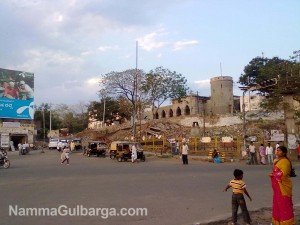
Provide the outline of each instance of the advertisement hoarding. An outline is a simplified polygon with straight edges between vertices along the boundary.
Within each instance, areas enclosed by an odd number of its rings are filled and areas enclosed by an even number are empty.
[[[33,119],[34,115],[34,74],[32,73],[21,71],[9,70],[0,68],[0,118],[30,119]]]

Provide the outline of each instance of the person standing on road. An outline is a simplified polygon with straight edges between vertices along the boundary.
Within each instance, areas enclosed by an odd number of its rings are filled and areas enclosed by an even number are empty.
[[[266,153],[268,160],[269,165],[273,164],[273,154],[274,152],[273,148],[269,142],[268,145],[266,148]]]
[[[181,156],[182,158],[183,164],[186,164],[187,166],[188,162],[188,151],[189,149],[187,143],[185,143],[187,142],[183,143]]]
[[[248,164],[253,165],[258,165],[256,153],[255,147],[253,143],[254,142],[251,142],[249,147],[250,157],[251,155],[250,163]]]
[[[178,140],[176,140],[176,144],[175,155],[178,155],[179,153],[179,144]]]
[[[261,144],[259,148],[260,159],[260,163],[264,165],[266,164],[265,160],[265,156],[266,154],[264,144]]]
[[[22,153],[22,143],[18,143],[18,147],[19,155],[23,154]]]
[[[300,160],[300,142],[298,142],[297,153],[298,151],[298,160]]]
[[[137,145],[135,142],[132,146],[131,153],[131,157],[132,163],[137,162]]]
[[[276,153],[277,159],[275,159],[273,164],[272,173],[269,174],[271,181],[273,192],[272,216],[272,224],[279,224],[294,225],[295,223],[294,215],[293,211],[292,192],[292,182],[290,178],[290,174],[292,166],[291,162],[287,156],[287,148],[283,146],[278,146]]]
[[[238,208],[240,207],[242,211],[243,219],[246,224],[246,225],[250,225],[251,221],[251,220],[247,207],[245,199],[243,194],[245,193],[250,200],[251,201],[253,200],[252,199],[246,189],[246,185],[244,181],[242,180],[243,178],[243,171],[239,169],[235,169],[233,174],[235,178],[229,182],[229,184],[225,187],[224,192],[225,192],[231,187],[233,192],[232,199],[232,225],[236,225],[237,223],[237,216]]]
[[[61,156],[62,161],[61,164],[64,164],[65,160],[67,163],[68,166],[69,164],[70,151],[69,147],[65,146],[64,145],[63,151],[61,155]]]
[[[280,148],[280,143],[278,141],[275,146],[275,156],[277,159],[277,150],[279,146]]]
[[[57,144],[57,150],[60,152],[62,152],[62,149],[63,145],[60,139]]]

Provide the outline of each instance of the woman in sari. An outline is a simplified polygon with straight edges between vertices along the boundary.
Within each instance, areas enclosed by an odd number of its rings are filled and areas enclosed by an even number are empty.
[[[265,154],[266,156],[265,148],[263,144],[261,144],[259,148],[260,159],[260,163],[264,165],[266,164],[265,161]]]
[[[273,164],[273,170],[270,175],[272,184],[273,192],[272,218],[273,225],[294,225],[295,223],[293,211],[292,194],[292,182],[290,178],[291,164],[290,160],[287,157],[287,148],[283,146],[278,146],[276,153],[277,158]]]
[[[221,163],[221,158],[220,158],[218,153],[216,149],[215,148],[212,154],[212,158],[214,163]]]

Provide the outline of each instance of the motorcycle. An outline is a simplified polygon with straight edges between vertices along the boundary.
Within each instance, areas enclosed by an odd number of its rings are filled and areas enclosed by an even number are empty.
[[[1,150],[0,156],[1,154],[0,163],[0,167],[2,167],[6,169],[10,167],[10,161],[9,161],[7,156],[7,152],[2,149]]]

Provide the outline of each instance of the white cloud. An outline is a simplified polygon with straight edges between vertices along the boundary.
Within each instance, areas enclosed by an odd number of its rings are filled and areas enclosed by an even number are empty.
[[[98,50],[102,52],[105,52],[113,50],[117,50],[119,47],[116,45],[112,46],[102,46],[98,47]]]
[[[85,83],[90,86],[97,86],[98,87],[101,80],[101,78],[92,78],[88,79]]]
[[[195,83],[200,87],[210,87],[210,79],[206,79],[208,80],[204,80],[194,81],[194,83]]]
[[[147,51],[152,51],[152,50],[161,48],[168,44],[166,43],[168,42],[158,41],[157,39],[165,35],[165,33],[163,29],[156,31],[148,34],[143,37],[139,38],[138,39],[138,43],[141,48]]]
[[[174,49],[172,50],[177,51],[182,50],[190,47],[195,46],[199,44],[199,42],[195,40],[190,40],[192,41],[178,41],[174,43]]]

